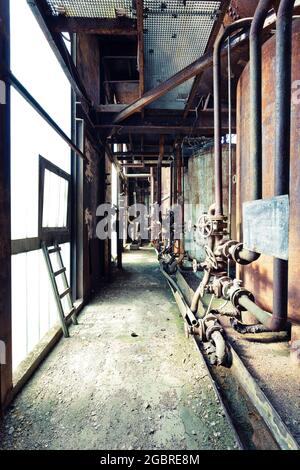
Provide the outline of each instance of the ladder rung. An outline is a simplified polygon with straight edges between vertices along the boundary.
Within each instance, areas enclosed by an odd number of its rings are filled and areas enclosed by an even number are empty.
[[[66,319],[69,319],[76,311],[75,307],[74,307],[66,314],[65,315]]]
[[[55,277],[56,277],[66,272],[66,268],[65,267],[53,273]]]
[[[55,247],[51,249],[48,249],[48,253],[51,254],[56,253],[62,250],[61,249],[60,247]]]
[[[67,288],[64,292],[59,295],[60,299],[64,298],[66,295],[70,294],[71,290],[70,288]]]

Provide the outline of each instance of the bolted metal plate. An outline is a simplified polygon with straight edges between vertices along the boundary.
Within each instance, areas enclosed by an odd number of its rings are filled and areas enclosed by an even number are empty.
[[[243,203],[243,235],[245,248],[249,250],[281,259],[288,260],[289,239],[289,196],[280,196],[274,198]]]

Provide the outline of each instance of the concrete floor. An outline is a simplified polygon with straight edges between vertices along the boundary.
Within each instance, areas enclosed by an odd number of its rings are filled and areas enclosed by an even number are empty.
[[[237,447],[233,433],[218,401],[205,368],[201,363],[193,342],[185,339],[182,319],[168,287],[160,272],[154,251],[144,249],[139,252],[129,253],[124,256],[124,270],[118,274],[112,284],[104,288],[95,300],[85,308],[79,318],[79,326],[71,328],[71,338],[61,340],[57,346],[14,402],[2,424],[0,449],[145,449],[177,450],[182,449],[233,449]]]

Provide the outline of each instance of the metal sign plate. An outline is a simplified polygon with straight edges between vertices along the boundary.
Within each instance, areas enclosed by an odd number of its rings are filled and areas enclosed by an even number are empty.
[[[272,256],[288,261],[289,235],[289,196],[281,196],[274,198],[243,203],[243,236],[245,248],[255,252]]]

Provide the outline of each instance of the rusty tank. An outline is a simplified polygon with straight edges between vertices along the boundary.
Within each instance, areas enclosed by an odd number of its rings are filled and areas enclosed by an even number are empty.
[[[300,325],[300,289],[299,285],[300,271],[299,247],[300,243],[300,128],[300,19],[295,19],[293,23],[292,85],[292,112],[291,135],[291,155],[290,214],[289,247],[289,318],[295,325]],[[275,35],[265,43],[262,50],[263,78],[263,198],[269,198],[274,196],[274,166],[275,144],[275,95],[276,41]],[[241,75],[238,85],[237,96],[237,171],[238,178],[237,185],[237,231],[241,242],[243,238],[242,211],[242,203],[250,200],[250,190],[253,179],[250,169],[249,155],[250,149],[250,128],[249,63]],[[259,260],[251,265],[241,269],[239,274],[244,281],[246,287],[255,295],[257,303],[263,308],[272,312],[273,290],[273,258],[263,254]]]

